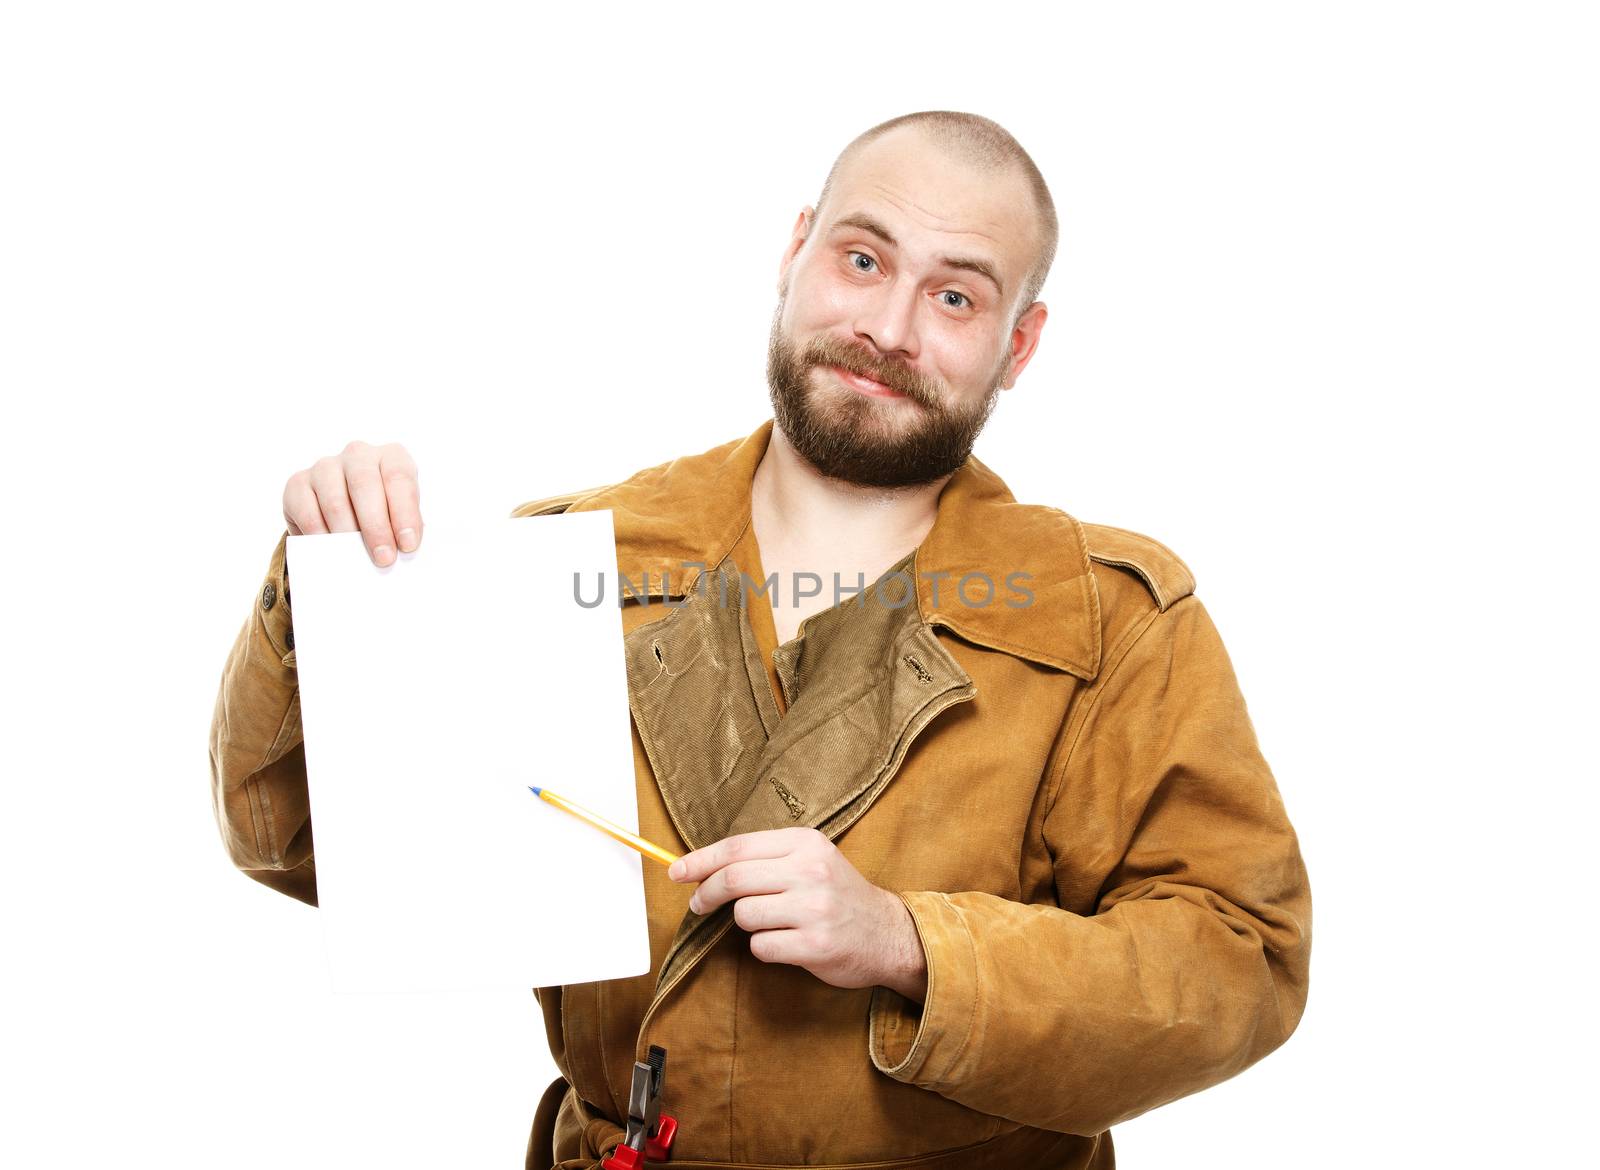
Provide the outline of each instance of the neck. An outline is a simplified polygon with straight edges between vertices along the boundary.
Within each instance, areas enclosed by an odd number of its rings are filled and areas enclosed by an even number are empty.
[[[781,546],[791,549],[828,549],[849,559],[897,559],[920,544],[936,518],[938,496],[951,476],[947,475],[931,483],[903,488],[881,488],[849,483],[824,476],[795,450],[775,422],[765,455],[754,473],[752,484],[752,511],[757,539],[763,546]]]

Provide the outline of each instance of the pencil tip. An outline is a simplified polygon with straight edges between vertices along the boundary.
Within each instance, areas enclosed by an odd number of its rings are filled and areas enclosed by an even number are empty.
[[[534,795],[539,796],[542,790],[539,787],[529,786],[529,789]]]

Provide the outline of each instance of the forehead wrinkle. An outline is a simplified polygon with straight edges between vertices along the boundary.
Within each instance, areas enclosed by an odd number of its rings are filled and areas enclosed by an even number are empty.
[[[881,184],[873,184],[874,189],[885,201],[903,209],[909,209],[924,220],[931,230],[940,231],[950,234],[974,236],[999,245],[999,237],[974,228],[953,228],[938,226],[952,222],[949,217],[942,216],[922,206],[908,196],[899,193]],[[1003,230],[1003,222],[997,221],[985,221],[983,226],[997,232]]]

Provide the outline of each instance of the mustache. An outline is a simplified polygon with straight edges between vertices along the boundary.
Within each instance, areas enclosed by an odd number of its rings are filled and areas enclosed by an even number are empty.
[[[938,387],[933,381],[897,363],[892,363],[859,346],[830,337],[813,338],[801,355],[803,367],[836,366],[848,372],[877,381],[925,406],[933,406],[939,402]]]

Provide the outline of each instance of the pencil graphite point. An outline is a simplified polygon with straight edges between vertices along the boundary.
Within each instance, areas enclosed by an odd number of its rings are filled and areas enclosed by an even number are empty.
[[[541,789],[533,786],[529,786],[530,791],[537,796],[541,795]]]

